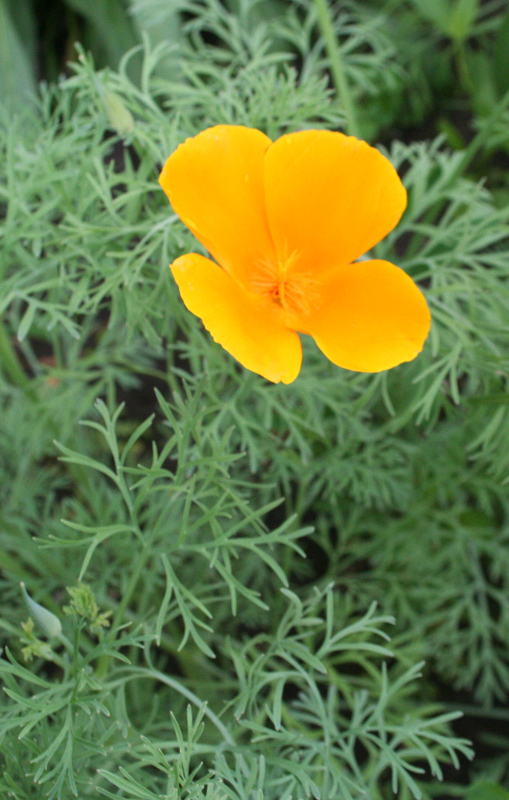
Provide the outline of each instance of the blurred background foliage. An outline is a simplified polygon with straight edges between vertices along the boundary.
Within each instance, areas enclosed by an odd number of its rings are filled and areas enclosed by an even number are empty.
[[[331,86],[328,61],[313,5],[305,0],[66,0],[0,0],[0,309],[0,587],[6,600],[0,626],[5,651],[0,668],[6,691],[0,719],[1,791],[19,800],[98,796],[174,800],[434,799],[507,800],[509,793],[509,356],[509,10],[498,0],[351,0],[331,5],[335,30],[365,137],[384,148],[406,183],[410,204],[400,224],[376,249],[375,255],[398,263],[422,285],[434,318],[430,338],[418,359],[380,376],[349,373],[330,365],[306,336],[303,372],[291,387],[271,385],[239,367],[183,308],[167,264],[197,246],[156,185],[160,166],[181,140],[218,121],[259,127],[273,137],[305,126],[345,129],[344,111]],[[25,621],[18,581],[61,619],[67,642],[42,640]],[[473,739],[478,757],[471,763],[466,737]]]
[[[442,130],[452,148],[460,149],[468,138],[472,114],[480,118],[488,116],[509,87],[509,9],[505,0],[367,0],[363,3],[348,1],[337,4],[336,29],[346,55],[352,55],[348,68],[365,124],[367,138],[379,136],[381,131],[402,135],[403,130],[424,126],[429,135]],[[0,0],[0,99],[12,107],[21,107],[33,97],[39,80],[52,81],[69,72],[69,63],[77,58],[75,46],[78,41],[92,54],[96,67],[117,69],[123,56],[148,38],[152,46],[165,42],[177,50],[184,40],[182,23],[202,14],[201,4],[169,0]],[[253,4],[243,0],[224,0],[224,6],[247,29],[277,22],[288,15],[305,16],[312,4],[287,0],[260,0]],[[307,28],[307,39],[285,36],[285,42],[298,67],[317,49],[316,33]],[[382,74],[372,75],[364,69],[373,51],[380,55]],[[176,69],[175,56],[158,62],[157,71],[168,78]],[[138,56],[130,59],[129,74],[139,84],[142,58]],[[350,31],[362,23],[363,41],[356,41]]]

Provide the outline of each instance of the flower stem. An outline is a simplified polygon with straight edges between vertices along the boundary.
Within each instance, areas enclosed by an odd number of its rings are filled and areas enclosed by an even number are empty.
[[[331,13],[327,0],[314,0],[317,10],[319,26],[325,42],[326,49],[329,59],[333,82],[345,113],[347,134],[359,137],[359,129],[354,104],[346,76],[341,53],[335,33]]]

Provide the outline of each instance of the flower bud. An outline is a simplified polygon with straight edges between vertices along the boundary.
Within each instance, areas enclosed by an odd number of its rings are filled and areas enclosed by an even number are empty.
[[[112,128],[121,136],[125,136],[133,130],[134,126],[134,120],[132,115],[116,94],[108,91],[104,98],[104,103]]]
[[[44,634],[48,638],[53,638],[60,635],[62,629],[60,619],[51,612],[33,600],[27,593],[24,583],[22,581],[20,585],[25,603],[28,609],[30,615],[39,626]]]

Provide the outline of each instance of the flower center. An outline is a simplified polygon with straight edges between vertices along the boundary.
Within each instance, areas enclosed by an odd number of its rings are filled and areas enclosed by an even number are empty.
[[[270,261],[257,262],[257,275],[251,280],[251,287],[254,292],[265,295],[273,302],[287,312],[302,315],[308,315],[310,308],[310,303],[318,297],[318,283],[308,272],[292,272],[291,268],[296,262],[298,254],[296,250],[284,260],[279,260],[276,265]]]

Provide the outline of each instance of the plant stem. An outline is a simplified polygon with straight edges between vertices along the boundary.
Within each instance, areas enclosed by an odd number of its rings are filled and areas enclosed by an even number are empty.
[[[472,98],[475,94],[475,87],[468,66],[465,50],[465,46],[463,40],[456,40],[454,43],[454,57],[460,82],[465,93]]]
[[[331,13],[327,0],[314,0],[317,11],[320,29],[325,42],[326,50],[329,57],[332,76],[334,84],[345,114],[347,134],[359,137],[359,129],[354,104],[346,76],[341,53],[335,33]]]
[[[31,388],[31,384],[30,380],[21,366],[12,344],[11,340],[4,326],[2,321],[0,321],[0,364],[2,369],[7,375],[13,384],[25,389]]]
[[[496,124],[502,117],[509,106],[509,89],[498,103],[495,111],[470,142],[465,151],[462,158],[449,181],[451,182],[464,173],[488,139]]]
[[[151,669],[143,667],[127,667],[124,672],[129,673],[135,678],[140,677],[147,677],[160,682],[172,688],[184,696],[198,708],[203,711],[205,716],[212,722],[223,737],[224,741],[233,748],[236,748],[237,744],[227,728],[209,707],[206,702],[203,701],[179,681],[155,669]]]
[[[114,615],[109,632],[105,635],[105,643],[113,639],[128,607],[137,586],[138,582],[150,556],[150,548],[148,542],[138,559],[136,568],[132,574],[130,580]],[[96,677],[101,678],[106,675],[110,661],[110,653],[105,653],[99,659],[96,670]]]

